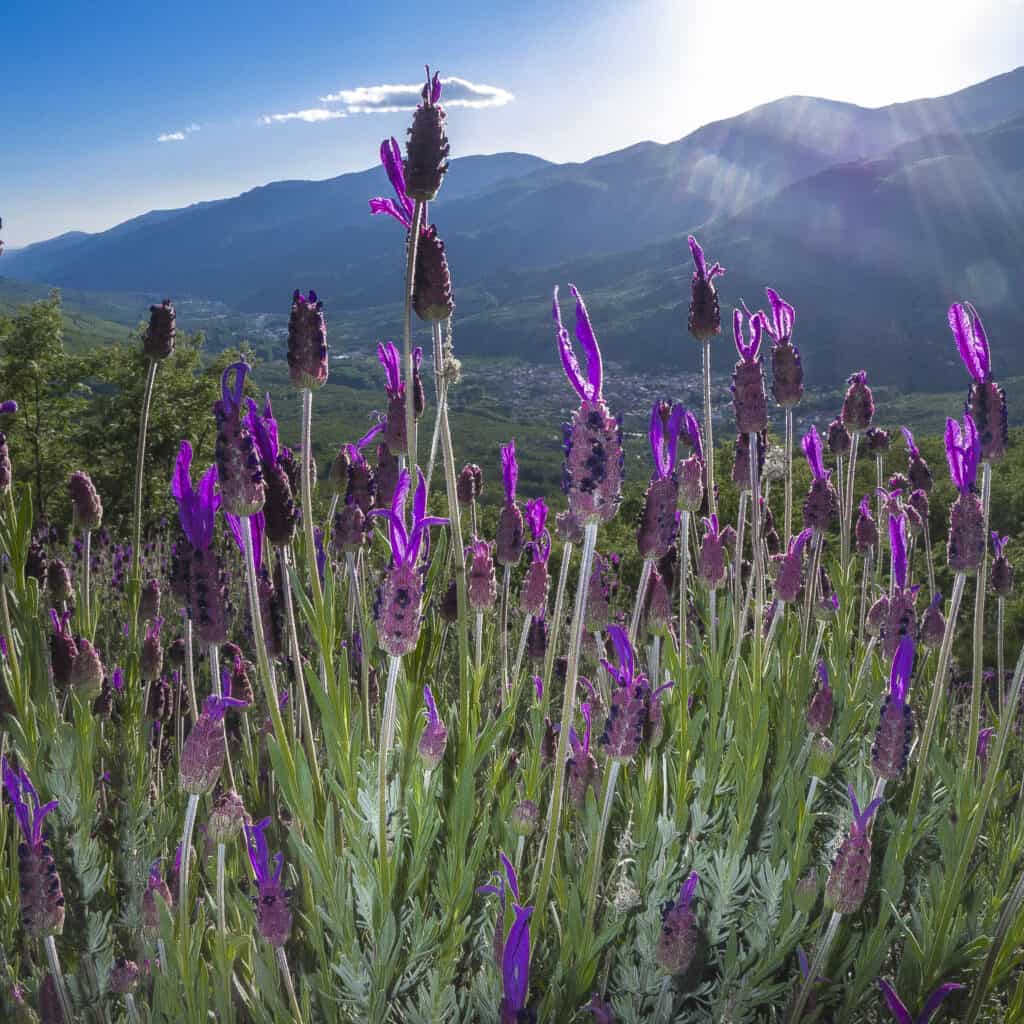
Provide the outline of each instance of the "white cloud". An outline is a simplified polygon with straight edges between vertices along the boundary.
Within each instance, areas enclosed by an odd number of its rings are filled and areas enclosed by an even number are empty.
[[[315,123],[347,117],[344,111],[334,111],[322,108],[313,108],[299,111],[279,114],[268,115],[261,118],[260,123],[266,125],[291,121],[302,121],[306,123]]]
[[[385,84],[341,90],[321,97],[321,103],[342,103],[349,113],[385,113],[414,110],[420,100],[422,83],[407,85],[397,85]],[[449,108],[460,107],[477,109],[504,106],[514,100],[514,94],[500,87],[474,83],[458,77],[453,76],[440,79],[444,87],[440,103]]]
[[[175,132],[160,134],[157,139],[157,142],[162,143],[176,141],[183,141],[185,138],[185,134],[179,130]]]

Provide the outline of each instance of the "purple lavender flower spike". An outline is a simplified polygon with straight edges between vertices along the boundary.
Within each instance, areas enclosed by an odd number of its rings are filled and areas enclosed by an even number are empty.
[[[219,779],[224,764],[226,751],[223,719],[229,709],[247,707],[248,702],[230,697],[232,670],[225,666],[221,679],[221,694],[207,697],[202,711],[183,745],[180,766],[180,782],[184,791],[190,794],[199,795],[211,792]]]
[[[567,789],[573,805],[578,808],[584,808],[588,789],[593,789],[596,797],[598,788],[599,772],[598,764],[591,750],[592,728],[592,705],[588,702],[582,702],[580,709],[585,725],[582,742],[574,729],[570,728],[570,744],[572,753],[567,762]]]
[[[865,555],[870,551],[877,549],[879,538],[878,528],[873,516],[869,497],[865,495],[859,504],[859,513],[855,524],[854,533],[857,549],[861,555]]]
[[[518,479],[518,466],[514,439],[501,447],[502,471],[505,500],[499,515],[496,536],[496,557],[499,564],[506,567],[518,564],[525,546],[525,535],[523,513],[516,500],[516,491]]]
[[[640,553],[646,559],[660,559],[672,547],[676,534],[676,508],[678,500],[678,476],[675,471],[676,456],[679,435],[685,411],[680,405],[671,406],[666,402],[656,402],[653,406],[648,434],[654,462],[654,472],[644,497],[637,532],[637,542]]]
[[[378,358],[385,372],[386,381],[385,388],[388,398],[388,408],[384,431],[382,440],[395,455],[404,454],[407,448],[405,413],[405,384],[402,379],[400,352],[393,342],[378,343],[377,350]]]
[[[953,992],[965,988],[961,983],[944,983],[934,990],[928,998],[920,1014],[915,1019],[887,979],[879,978],[878,983],[892,1017],[900,1024],[928,1024],[946,998]]]
[[[602,365],[600,353],[585,306],[575,286],[569,285],[576,300],[576,334],[587,358],[587,375],[585,379],[572,349],[568,334],[562,323],[558,301],[558,287],[554,288],[553,311],[559,349],[566,375],[582,401],[570,423],[564,426],[563,488],[567,494],[570,511],[581,525],[611,521],[620,505],[624,461],[620,420],[612,416],[602,396]]]
[[[446,747],[448,731],[439,716],[431,689],[428,684],[423,690],[427,722],[421,735],[418,747],[418,752],[425,766],[429,770],[436,769],[443,759]]]
[[[714,514],[709,518],[704,518],[705,534],[702,540],[697,563],[697,576],[711,589],[717,589],[724,584],[727,574],[724,547],[724,531],[720,531],[718,517]]]
[[[749,317],[748,329],[750,333],[750,342],[745,341],[743,328],[744,320],[743,311],[737,308],[734,312],[733,319],[733,329],[735,345],[742,361],[751,363],[757,360],[765,325],[763,316],[760,312]]]
[[[850,434],[863,433],[870,428],[875,409],[871,390],[867,383],[867,374],[864,370],[854,373],[848,380],[849,386],[842,405],[841,418],[843,425]]]
[[[813,425],[801,441],[801,446],[807,459],[813,477],[810,489],[803,505],[803,513],[804,525],[821,534],[828,529],[838,512],[838,500],[834,489],[830,481],[830,473],[825,470],[823,456],[823,444],[816,429]]]
[[[546,608],[549,583],[548,564],[551,548],[551,538],[546,528],[547,510],[546,504],[542,498],[528,500],[526,504],[526,523],[531,539],[532,558],[520,591],[520,607],[525,615],[542,616]]]
[[[1010,539],[1009,536],[1000,537],[998,532],[992,531],[991,536],[994,553],[994,557],[990,572],[990,582],[992,589],[996,595],[1002,598],[1006,598],[1012,595],[1014,584],[1015,571],[1006,554],[1006,547]]]
[[[764,386],[763,368],[758,356],[763,331],[764,315],[759,313],[750,316],[749,329],[752,337],[749,343],[744,340],[742,311],[736,308],[733,319],[733,329],[735,342],[740,358],[734,367],[732,388],[734,409],[738,433],[742,434],[759,433],[767,428],[767,404]]]
[[[424,567],[421,563],[421,548],[425,556],[429,548],[429,526],[447,523],[448,519],[426,516],[427,493],[423,472],[417,469],[418,483],[413,502],[412,526],[407,528],[405,508],[410,482],[409,470],[402,470],[390,510],[374,510],[371,514],[385,517],[388,521],[391,561],[378,591],[374,609],[378,625],[378,642],[389,655],[399,657],[412,652],[418,640],[422,616],[423,582]]]
[[[5,756],[0,763],[4,785],[24,839],[18,846],[19,872],[19,906],[22,922],[28,935],[36,938],[62,933],[65,916],[65,901],[60,880],[49,845],[44,841],[43,824],[46,816],[58,806],[57,800],[41,805],[38,794],[27,772],[22,769],[13,769]]]
[[[801,533],[790,538],[786,553],[780,556],[778,562],[778,572],[775,582],[775,596],[784,603],[793,603],[797,601],[803,582],[802,558],[804,548],[813,535],[813,529],[805,528]]]
[[[898,779],[905,769],[908,760],[913,730],[913,719],[911,710],[906,701],[915,657],[914,640],[909,634],[901,640],[894,656],[891,672],[889,692],[881,710],[879,723],[872,749],[871,758],[872,769],[878,777],[891,781]]]
[[[848,784],[848,792],[852,807],[853,817],[849,832],[841,844],[834,861],[825,889],[825,901],[836,913],[851,914],[860,908],[865,896],[870,873],[871,855],[871,839],[868,827],[871,819],[882,803],[882,798],[874,798],[865,809],[861,812],[853,787]]]
[[[600,998],[599,994],[593,993],[590,1002],[583,1008],[590,1012],[593,1016],[593,1024],[616,1024],[616,1019],[611,1005],[607,1002]]]
[[[18,403],[14,400],[7,400],[0,403],[0,415],[15,415],[18,411]]]
[[[247,424],[255,442],[266,487],[266,499],[263,511],[267,535],[271,544],[277,547],[283,547],[291,543],[297,530],[300,514],[293,497],[291,482],[285,467],[281,464],[277,422],[273,415],[270,395],[266,394],[263,413],[259,413],[256,403],[251,399],[247,400],[248,411]],[[254,547],[259,547],[254,538]]]
[[[218,482],[222,503],[227,510],[240,516],[253,514],[262,507],[265,497],[265,488],[253,437],[242,415],[242,402],[245,378],[250,369],[247,363],[240,361],[228,366],[222,374],[221,397],[214,405],[214,414],[218,430],[215,448],[215,457],[218,473]],[[229,386],[229,379],[234,373],[234,384]]]
[[[515,919],[505,941],[502,963],[503,988],[504,996],[500,1005],[500,1024],[517,1024],[521,1021],[532,1019],[526,1008],[529,985],[530,957],[530,920],[534,908],[513,904]]]
[[[692,902],[699,879],[698,873],[694,871],[684,881],[677,899],[669,902],[663,907],[662,924],[655,950],[655,959],[659,966],[670,975],[686,973],[692,962],[697,948],[698,937],[696,919],[692,909]]]
[[[827,664],[822,660],[818,664],[817,673],[820,686],[812,698],[806,714],[806,720],[809,731],[823,736],[828,731],[833,715],[834,701]]]
[[[274,856],[274,867],[272,871],[268,845],[264,833],[272,821],[269,817],[256,824],[244,826],[248,855],[258,888],[257,913],[257,922],[260,933],[272,946],[282,947],[290,936],[292,920],[288,902],[288,895],[281,884],[281,877],[283,869],[283,854],[279,852]]]
[[[794,307],[783,299],[771,288],[765,288],[771,311],[771,318],[764,317],[764,326],[773,343],[772,360],[772,393],[777,403],[784,408],[791,408],[799,403],[803,394],[803,371],[799,351],[792,341],[795,313]]]
[[[493,546],[484,540],[474,539],[466,548],[466,555],[468,563],[467,574],[467,595],[470,608],[477,613],[488,612],[494,609],[497,597],[497,586],[492,554]]]
[[[991,726],[982,728],[979,732],[976,753],[978,760],[984,764],[987,762],[988,754],[988,748],[992,739],[996,732],[996,728]]]
[[[612,681],[616,684],[604,730],[599,741],[610,759],[625,763],[631,761],[644,739],[650,716],[651,688],[646,676],[636,671],[634,654],[627,631],[616,625],[610,625],[607,630],[615,649],[618,664],[614,665],[605,658],[600,661]]]
[[[287,357],[292,385],[300,389],[319,387],[326,383],[329,373],[327,331],[322,303],[312,289],[306,297],[297,288],[293,293],[288,330],[288,346]]]
[[[208,550],[213,538],[215,514],[221,503],[220,496],[213,493],[218,473],[216,465],[211,465],[200,480],[198,490],[193,490],[191,479],[192,448],[188,440],[182,440],[171,484],[171,492],[179,507],[179,518],[185,534],[194,549]]]
[[[416,108],[408,134],[404,172],[407,193],[412,198],[425,202],[432,201],[436,196],[448,167],[448,159],[450,148],[445,131],[446,113],[437,102],[441,93],[441,83],[437,73],[431,78],[428,66],[426,83],[421,93],[423,102]]]
[[[963,426],[948,418],[945,439],[946,454],[951,478],[960,493],[951,508],[947,555],[949,567],[955,572],[974,573],[982,563],[985,553],[984,516],[981,501],[974,489],[980,454],[980,444],[977,430],[970,414],[965,412]]]
[[[691,298],[688,317],[688,328],[692,336],[701,343],[707,343],[721,331],[720,308],[717,292],[713,282],[715,278],[724,274],[725,270],[717,261],[708,269],[702,248],[693,236],[688,236],[688,242],[695,268],[691,282]]]
[[[142,905],[142,913],[144,928],[150,934],[156,933],[160,927],[160,911],[157,897],[161,898],[169,911],[173,904],[173,896],[170,888],[160,871],[161,862],[159,857],[150,864],[146,888],[143,894]]]
[[[995,463],[1005,456],[1008,444],[1008,424],[1005,391],[992,379],[989,343],[979,316],[971,303],[955,303],[949,309],[949,321],[962,359],[972,379],[966,406],[978,426],[981,445],[981,460]]]

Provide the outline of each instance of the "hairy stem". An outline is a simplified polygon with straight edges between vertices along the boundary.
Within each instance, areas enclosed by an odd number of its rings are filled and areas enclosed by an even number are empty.
[[[712,421],[711,373],[711,342],[704,342],[703,347],[704,420],[704,450],[706,474],[706,486],[709,514],[717,514],[717,497],[714,485],[714,451]]]
[[[314,605],[319,613],[323,598],[317,565],[312,504],[312,443],[311,438],[312,404],[313,395],[311,388],[303,388],[302,393],[302,453],[301,482],[303,509],[302,520],[304,525],[307,551],[307,569],[309,573],[311,589],[314,595]]]
[[[190,794],[187,806],[182,836],[181,859],[181,865],[179,879],[179,912],[182,931],[186,928],[190,914],[190,906],[188,900],[188,888],[192,838],[198,806],[199,794]]]
[[[381,860],[386,864],[388,859],[387,844],[387,761],[394,739],[397,698],[397,680],[402,658],[393,655],[390,659],[384,708],[381,724],[378,764],[378,810],[379,814],[378,833],[378,849]]]
[[[825,932],[817,948],[808,973],[802,984],[792,1012],[789,1017],[790,1024],[800,1024],[805,1007],[812,988],[825,964],[828,952],[833,942],[841,920],[841,914],[833,912]]]
[[[785,448],[784,507],[784,547],[787,548],[792,534],[793,494],[792,479],[793,448],[794,444],[793,411],[791,407],[787,407],[785,411]]]
[[[148,368],[140,419],[136,463],[133,512],[133,543],[131,567],[131,577],[134,582],[135,606],[133,610],[132,629],[136,629],[137,610],[139,594],[139,570],[141,554],[141,532],[143,476],[146,442],[152,397],[158,365],[156,360],[150,359]]]
[[[605,789],[601,816],[597,836],[590,855],[590,863],[587,874],[588,886],[584,934],[590,934],[594,920],[602,854],[614,799],[617,781],[621,765],[618,760],[612,760],[605,777]]]
[[[643,564],[629,627],[629,639],[631,644],[635,643],[645,599],[648,589],[654,561],[646,557]]]
[[[977,571],[973,631],[973,661],[970,721],[967,746],[965,754],[965,770],[970,771],[974,764],[980,725],[981,696],[984,683],[983,661],[984,621],[987,576],[989,519],[991,496],[991,462],[982,463],[982,500],[985,544],[982,562]]]
[[[288,996],[293,1019],[298,1024],[302,1024],[303,1020],[285,951],[283,946],[277,946],[276,951],[276,956]]]
[[[73,1013],[57,951],[54,937],[51,933],[44,940],[44,944],[51,974],[54,980],[64,1020],[69,1024],[75,1019]]]

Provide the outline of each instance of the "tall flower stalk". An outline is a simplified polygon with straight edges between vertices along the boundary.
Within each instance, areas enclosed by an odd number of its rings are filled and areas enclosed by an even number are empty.
[[[553,301],[553,315],[556,326],[558,347],[566,374],[581,403],[566,431],[564,482],[571,514],[585,529],[572,625],[559,737],[555,756],[554,775],[541,870],[538,883],[536,905],[545,908],[556,852],[561,836],[561,816],[570,728],[575,708],[578,672],[585,611],[599,524],[611,520],[620,505],[623,459],[620,424],[611,415],[602,395],[603,371],[600,350],[583,300],[574,286],[569,285],[576,302],[576,336],[586,356],[587,371],[584,375],[574,354],[568,332],[562,324],[556,286]]]

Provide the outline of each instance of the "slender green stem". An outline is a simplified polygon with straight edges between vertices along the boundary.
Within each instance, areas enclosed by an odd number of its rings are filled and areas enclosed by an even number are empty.
[[[411,472],[417,464],[417,427],[414,406],[413,365],[411,343],[411,320],[415,270],[415,262],[423,210],[423,201],[416,199],[407,245],[407,261],[404,303],[403,332],[403,373],[405,384],[405,409],[408,462]]]
[[[192,712],[194,716],[198,715],[198,709],[195,680],[193,637],[193,630],[191,618],[185,617],[185,645],[186,649],[185,664],[185,676],[190,698]],[[144,699],[143,713],[148,706],[148,700]]]
[[[285,951],[283,946],[276,946],[276,956],[288,996],[293,1019],[298,1024],[302,1024],[303,1021]]]
[[[934,598],[936,591],[936,583],[934,561],[930,531],[929,517],[925,517],[923,523],[924,539],[924,543],[926,555],[926,562],[929,584],[929,592],[930,598]]]
[[[588,522],[584,529],[584,542],[576,594],[559,736],[554,769],[554,774],[544,853],[535,904],[541,911],[541,922],[546,916],[546,906],[557,846],[561,836],[560,826],[570,727],[574,716],[580,651],[584,621],[584,614],[597,536],[597,522]]]
[[[713,413],[711,391],[711,342],[704,342],[703,347],[704,420],[704,450],[706,474],[706,486],[709,514],[717,514],[717,498],[714,485],[714,450],[712,420]]]
[[[302,391],[302,456],[301,479],[303,510],[302,518],[305,530],[307,553],[307,569],[314,598],[314,606],[319,614],[323,598],[317,565],[312,504],[312,466],[313,460],[311,434],[312,410],[312,390],[305,387]]]
[[[515,681],[518,680],[524,656],[530,628],[532,616],[525,614],[512,673],[513,686],[515,685]]]
[[[868,603],[868,597],[873,570],[874,549],[868,549],[864,556],[862,570],[858,634],[858,640],[863,639]]]
[[[378,849],[381,860],[386,864],[388,860],[387,842],[387,761],[394,739],[397,698],[397,681],[402,657],[391,656],[390,660],[383,714],[381,725],[378,765],[378,810],[379,814],[378,833]]]
[[[139,593],[138,587],[141,552],[141,529],[143,486],[143,477],[146,443],[152,396],[159,361],[150,358],[147,375],[139,426],[134,492],[133,517],[133,545],[131,567],[131,577],[135,584],[135,608],[133,608],[132,629],[136,629],[137,609]]]
[[[787,407],[785,411],[785,448],[784,507],[784,544],[787,549],[792,533],[793,494],[792,477],[793,451],[794,441],[793,412],[791,407]]]
[[[811,991],[825,964],[829,950],[833,942],[841,920],[841,914],[833,912],[824,935],[819,943],[812,963],[805,979],[804,979],[792,1012],[789,1017],[790,1024],[800,1024],[805,1006]]]
[[[982,501],[985,545],[981,564],[977,570],[973,630],[973,661],[970,721],[967,747],[965,753],[965,771],[973,769],[980,725],[981,696],[984,684],[983,660],[984,626],[988,555],[988,533],[991,498],[991,462],[982,463]]]
[[[740,491],[736,529],[736,545],[733,566],[732,580],[733,616],[734,631],[738,639],[742,636],[741,614],[743,599],[742,570],[745,536],[746,517],[749,495],[747,490]]]
[[[364,715],[365,742],[368,747],[371,742],[371,721],[369,679],[369,662],[365,646],[367,642],[366,631],[365,611],[360,593],[358,573],[354,553],[348,552],[346,556],[350,586],[354,592],[356,606],[358,610],[360,637],[364,652],[360,658],[360,682]]]
[[[654,561],[645,557],[642,568],[641,575],[636,595],[629,628],[629,639],[631,644],[635,644],[644,603],[648,589]]]
[[[483,619],[484,615],[483,611],[477,611],[475,617],[475,669],[478,674],[482,668],[483,654]]]
[[[224,843],[217,843],[217,868],[216,885],[218,917],[218,928],[221,936],[225,936],[227,932],[226,921],[225,889],[226,867],[226,847]]]
[[[618,760],[611,760],[606,773],[602,811],[596,840],[591,850],[587,875],[588,887],[584,934],[591,934],[596,908],[596,903],[603,849],[614,799],[617,781],[621,765]]]
[[[44,942],[51,975],[54,981],[63,1016],[66,1022],[71,1022],[75,1019],[72,1009],[57,951],[54,937],[51,933],[45,937]]]
[[[688,593],[689,531],[689,522],[690,514],[687,509],[680,512],[679,551],[679,591],[678,632],[679,652],[682,676],[685,683],[688,651],[687,644]]]
[[[1024,900],[1024,874],[1022,874],[1012,892],[999,918],[990,949],[980,973],[972,988],[972,996],[964,1020],[966,1024],[972,1024],[977,1018],[987,993],[988,985],[1009,930],[1017,918]]]
[[[918,751],[918,762],[906,819],[908,828],[912,828],[928,765],[928,755],[940,703],[945,687],[946,676],[948,671],[955,628],[967,576],[962,572],[958,572],[955,577],[949,610],[946,621],[928,713]]]
[[[192,838],[198,806],[199,794],[190,794],[187,806],[182,836],[181,857],[181,865],[179,877],[179,911],[182,931],[187,927],[191,909],[188,897],[188,887],[190,868]]]
[[[1004,596],[999,596],[997,602],[997,671],[998,703],[1000,715],[1004,710],[1005,672],[1004,649],[1005,602]]]
[[[91,531],[86,529],[83,533],[83,561],[82,584],[82,617],[84,634],[92,640],[93,634],[90,606],[91,572]]]
[[[813,536],[810,562],[804,586],[805,596],[805,602],[803,611],[801,635],[801,653],[806,652],[807,641],[810,629],[813,608],[818,587],[818,580],[824,537],[822,532],[816,530]]]
[[[563,549],[550,632],[544,667],[542,703],[546,709],[549,698],[549,687],[556,653],[560,640],[563,618],[564,598],[572,556],[573,546],[571,542],[564,542]]]
[[[754,431],[748,434],[748,458],[751,500],[751,520],[752,568],[754,584],[754,615],[753,624],[754,674],[755,684],[760,686],[764,592],[761,541],[760,475],[757,455],[758,435]]]
[[[140,1018],[133,993],[125,993],[125,1005],[127,1017],[132,1024],[139,1024]]]
[[[500,622],[500,638],[502,675],[501,684],[501,707],[505,706],[506,699],[510,696],[512,686],[509,674],[508,629],[508,613],[510,593],[511,573],[511,565],[506,565],[504,569],[501,595]]]
[[[848,565],[851,546],[852,518],[852,510],[854,506],[854,494],[856,486],[856,468],[859,440],[859,433],[854,433],[851,438],[845,498],[845,505],[843,509],[843,530],[842,563],[844,567]]]

